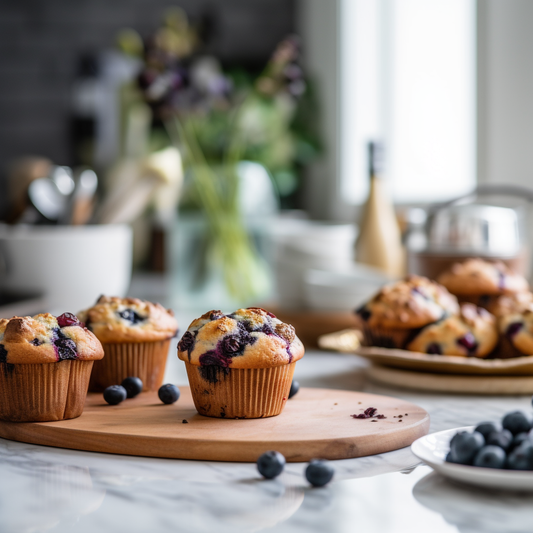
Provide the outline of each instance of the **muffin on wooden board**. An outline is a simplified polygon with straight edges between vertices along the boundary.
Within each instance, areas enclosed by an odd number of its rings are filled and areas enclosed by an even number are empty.
[[[459,315],[450,316],[434,324],[424,327],[408,345],[407,350],[430,354],[485,358],[494,350],[498,341],[498,331],[495,317],[484,309],[465,302],[461,306]]]
[[[259,308],[247,308],[226,315],[220,311],[210,311],[192,322],[178,344],[178,357],[185,363],[196,409],[202,415],[220,418],[258,418],[279,415],[287,401],[296,362],[304,355],[304,348],[291,325],[283,323],[271,313]]]
[[[447,288],[450,292],[458,297],[460,301],[470,302],[488,309],[499,296],[528,291],[529,285],[524,277],[513,272],[507,265],[500,261],[491,262],[476,258],[472,258],[460,263],[456,263],[438,277],[437,281]]]
[[[73,314],[66,313],[56,318],[50,314],[40,314],[33,317],[14,317],[10,319],[0,319],[0,419],[19,422],[63,420],[80,416],[83,410],[93,362],[101,360],[104,355],[103,347],[98,340]]]
[[[168,354],[170,339],[177,334],[178,324],[171,311],[158,304],[134,298],[125,298],[101,296],[94,306],[78,313],[78,316],[102,343],[106,357],[94,365],[89,387],[90,391],[101,391],[111,385],[120,384],[124,378],[131,376],[139,377],[143,382],[143,390],[156,390],[162,385]]]
[[[363,332],[364,344],[368,346],[379,346],[389,348],[403,348],[407,341],[421,328],[444,318],[458,313],[459,308],[456,297],[450,294],[444,287],[422,276],[409,276],[404,280],[386,285],[369,301],[356,310],[356,317],[357,327]]]

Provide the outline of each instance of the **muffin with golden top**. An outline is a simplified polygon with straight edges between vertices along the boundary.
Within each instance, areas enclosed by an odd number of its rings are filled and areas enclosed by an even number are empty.
[[[171,311],[158,304],[134,298],[125,298],[101,296],[94,306],[78,313],[78,316],[102,343],[106,356],[102,361],[94,365],[90,386],[91,391],[101,391],[111,385],[120,384],[125,377],[136,376],[143,381],[143,390],[156,390],[162,385],[168,354],[170,339],[177,334],[178,324]]]
[[[462,262],[453,264],[450,269],[444,272],[436,280],[447,288],[449,292],[455,295],[463,302],[469,302],[489,309],[501,295],[511,295],[528,291],[529,286],[525,278],[511,270],[506,264],[500,261],[489,262],[479,258],[472,258]]]
[[[495,317],[483,308],[465,302],[460,308],[460,313],[446,318],[434,324],[425,327],[418,334],[407,346],[407,350],[430,354],[484,358],[491,354],[498,342],[498,331]]]
[[[192,322],[178,344],[178,357],[185,362],[195,406],[201,415],[222,418],[258,418],[278,415],[282,410],[288,398],[296,361],[304,356],[304,348],[291,325],[282,322],[271,313],[260,308],[247,308],[226,315],[220,311],[210,311]]]
[[[20,422],[64,420],[80,416],[83,410],[93,363],[102,359],[104,351],[100,342],[73,314],[65,313],[57,318],[49,313],[31,316],[0,319],[0,419]]]
[[[421,276],[410,276],[405,279],[385,286],[372,298],[355,312],[356,316],[357,327],[363,332],[364,344],[368,346],[379,346],[389,348],[403,348],[408,340],[421,328],[451,315],[457,314],[459,310],[457,299],[439,284]]]

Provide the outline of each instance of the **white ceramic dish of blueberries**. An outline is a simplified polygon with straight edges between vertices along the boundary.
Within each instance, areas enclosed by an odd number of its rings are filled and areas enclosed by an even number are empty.
[[[484,488],[520,491],[533,491],[533,471],[523,471],[476,467],[451,463],[444,461],[450,449],[450,441],[454,435],[462,431],[472,432],[475,426],[470,426],[443,431],[427,435],[416,440],[411,446],[412,452],[421,460],[443,476],[452,480]]]

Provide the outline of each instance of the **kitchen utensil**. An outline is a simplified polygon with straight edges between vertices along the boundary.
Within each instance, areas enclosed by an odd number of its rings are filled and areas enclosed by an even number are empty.
[[[424,236],[417,224],[406,238],[408,249],[408,269],[410,273],[416,273],[435,278],[455,262],[463,260],[468,257],[479,257],[490,260],[502,260],[517,272],[527,276],[529,269],[529,244],[526,230],[524,206],[512,207],[480,203],[482,198],[497,197],[497,203],[501,204],[504,197],[518,197],[522,201],[533,202],[533,190],[521,187],[502,185],[483,185],[477,187],[472,193],[441,204],[437,204],[429,208],[427,219],[424,225]]]
[[[16,159],[10,163],[8,173],[9,199],[10,212],[8,213],[10,223],[17,223],[28,206],[28,188],[33,180],[49,176],[52,166],[52,162],[46,158],[31,156],[27,156]]]
[[[56,183],[47,177],[33,180],[28,187],[28,195],[33,206],[47,219],[51,221],[58,221],[64,214],[66,210],[68,201],[68,197],[61,193]]]
[[[277,450],[290,462],[308,461],[313,458],[342,459],[372,455],[406,447],[429,430],[429,414],[422,408],[400,399],[359,392],[324,389],[302,389],[289,401],[281,414],[271,418],[243,420],[210,418],[197,415],[188,386],[180,387],[181,395],[177,403],[170,405],[161,404],[156,392],[146,392],[111,409],[104,401],[101,394],[89,394],[82,417],[50,423],[12,423],[0,421],[0,436],[8,439],[63,448],[130,455],[217,461],[255,462],[264,451]],[[374,407],[385,419],[354,419],[349,415],[362,413],[367,407]]]
[[[472,431],[475,426],[471,426],[443,431],[424,436],[416,440],[411,446],[411,451],[421,460],[443,476],[453,480],[487,489],[522,491],[533,491],[533,471],[518,471],[478,467],[455,464],[445,462],[445,457],[449,450],[449,443],[452,437],[460,431]]]
[[[67,221],[73,225],[82,225],[87,223],[91,218],[94,206],[94,198],[98,184],[98,179],[96,173],[92,170],[87,168],[82,170],[78,174],[75,179],[75,187],[70,199],[66,215]]]
[[[59,221],[63,223],[69,222],[65,218],[69,204],[69,199],[74,190],[75,185],[72,176],[72,172],[69,167],[59,166],[52,166],[48,176],[36,179],[31,182],[28,187],[28,195],[33,206],[46,218],[51,221]]]
[[[366,369],[366,376],[373,381],[386,386],[435,393],[446,393],[474,395],[510,395],[514,396],[522,394],[527,395],[533,394],[533,376],[529,375],[522,376],[504,375],[463,375],[416,371],[409,371],[380,365],[374,364]]]

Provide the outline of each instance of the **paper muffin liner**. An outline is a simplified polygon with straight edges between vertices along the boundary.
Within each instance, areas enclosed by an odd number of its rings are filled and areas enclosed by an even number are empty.
[[[420,330],[420,328],[415,329],[411,328],[392,328],[370,327],[364,324],[360,328],[363,334],[363,340],[362,344],[365,346],[374,346],[395,349],[402,349]]]
[[[81,415],[83,410],[93,361],[66,360],[55,363],[27,364],[18,364],[0,363],[0,419],[13,422],[35,422],[54,421],[75,418]]]
[[[122,343],[102,343],[105,355],[103,359],[95,361],[89,385],[89,392],[100,392],[109,386],[120,384],[127,377],[134,376],[140,378],[143,383],[143,391],[155,391],[162,385],[167,361],[170,339],[161,341]]]
[[[201,415],[219,418],[260,418],[276,416],[281,413],[287,401],[296,363],[267,368],[251,369],[235,369],[216,366],[197,366],[185,361],[191,392],[196,409]]]

